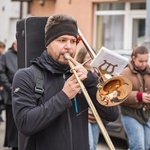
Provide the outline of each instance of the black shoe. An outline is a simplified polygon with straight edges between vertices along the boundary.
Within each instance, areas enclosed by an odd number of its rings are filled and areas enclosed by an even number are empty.
[[[18,150],[18,148],[14,147],[10,150]]]

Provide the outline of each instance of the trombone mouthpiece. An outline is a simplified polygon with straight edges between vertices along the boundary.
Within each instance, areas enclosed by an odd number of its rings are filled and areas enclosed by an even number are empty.
[[[69,56],[71,55],[69,53],[65,53],[64,56],[67,60],[68,55]]]

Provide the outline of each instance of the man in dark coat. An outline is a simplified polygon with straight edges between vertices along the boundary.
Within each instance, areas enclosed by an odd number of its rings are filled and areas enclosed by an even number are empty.
[[[70,68],[68,64],[68,59],[75,65],[74,69],[77,73],[79,78],[84,84],[90,96],[102,119],[106,119],[108,121],[113,121],[117,119],[118,115],[118,111],[117,107],[105,107],[99,104],[96,98],[98,79],[92,73],[87,71],[83,66],[72,58],[75,55],[77,43],[78,29],[76,20],[70,16],[57,14],[48,18],[47,23],[45,29],[45,43],[46,49],[39,58],[35,59],[32,63],[38,67],[43,71],[44,77],[44,93],[39,101],[37,99],[34,92],[35,84],[34,77],[34,73],[32,67],[21,69],[15,74],[13,85],[13,112],[16,124],[19,130],[25,137],[23,150],[89,150],[88,137],[88,105],[84,97],[78,82],[74,75],[70,72]],[[66,52],[70,55],[65,58]],[[21,143],[22,141],[18,142]]]
[[[6,92],[7,97],[5,101],[6,119],[5,137],[4,146],[7,147],[12,147],[12,150],[17,150],[18,148],[18,133],[17,128],[15,124],[12,112],[12,84],[14,75],[17,70],[17,41],[15,41],[12,45],[6,52],[1,55],[0,60],[0,82],[4,88]]]

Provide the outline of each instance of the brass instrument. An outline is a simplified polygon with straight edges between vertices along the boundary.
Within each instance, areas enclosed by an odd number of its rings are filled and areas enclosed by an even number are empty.
[[[102,67],[103,64],[97,68],[99,76],[99,84],[97,86],[98,90],[97,91],[97,99],[99,103],[103,105],[108,107],[110,106],[114,106],[119,104],[126,100],[132,90],[132,84],[130,80],[127,77],[119,75],[114,77],[111,76],[110,73],[112,73],[114,68],[113,67],[112,72],[108,72],[107,70],[103,70]],[[80,41],[81,39],[83,43],[92,59],[93,59],[97,56],[96,55],[92,49],[88,44],[82,34],[80,30],[78,28],[79,37]],[[109,74],[109,77],[110,78],[108,78],[104,75]],[[110,64],[107,62],[104,63],[108,63],[108,67]]]
[[[100,75],[103,82],[102,82],[97,85],[98,89],[97,94],[97,99],[100,104],[106,106],[114,106],[119,104],[125,100],[128,96],[132,89],[132,85],[131,82],[128,78],[122,76],[112,77],[109,79],[108,80],[105,76],[104,78],[104,71],[102,74],[101,69],[99,66],[98,70],[98,74]],[[69,65],[77,80],[85,97],[90,108],[100,128],[103,135],[110,150],[115,150],[115,148],[107,132],[99,115],[88,93],[82,82],[79,78],[75,70],[74,71],[74,67],[73,63],[69,60],[68,61]],[[94,59],[96,55],[89,45],[88,44],[85,39],[82,35],[79,29],[78,30],[78,31],[80,38],[88,51],[88,52],[93,60]]]
[[[72,73],[74,73],[75,76],[81,88],[82,92],[84,95],[90,108],[91,108],[91,112],[92,111],[95,118],[98,124],[105,139],[107,144],[108,144],[108,145],[110,149],[111,150],[115,150],[114,145],[113,145],[111,140],[106,130],[100,117],[98,114],[96,109],[86,89],[82,82],[79,78],[75,70],[74,71],[74,66],[72,62],[69,60],[68,61],[69,65],[71,69]],[[66,53],[65,56],[65,57],[70,54]]]

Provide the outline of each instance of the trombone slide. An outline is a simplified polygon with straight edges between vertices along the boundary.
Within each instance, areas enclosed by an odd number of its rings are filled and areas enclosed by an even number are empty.
[[[108,145],[110,149],[111,150],[115,150],[114,146],[106,130],[100,117],[98,114],[98,113],[88,93],[83,83],[79,78],[76,71],[74,70],[74,66],[72,62],[69,60],[68,59],[68,63],[77,80],[85,97],[90,108],[91,108],[91,112],[92,111],[95,118],[98,124],[105,139],[107,144],[108,144]]]

